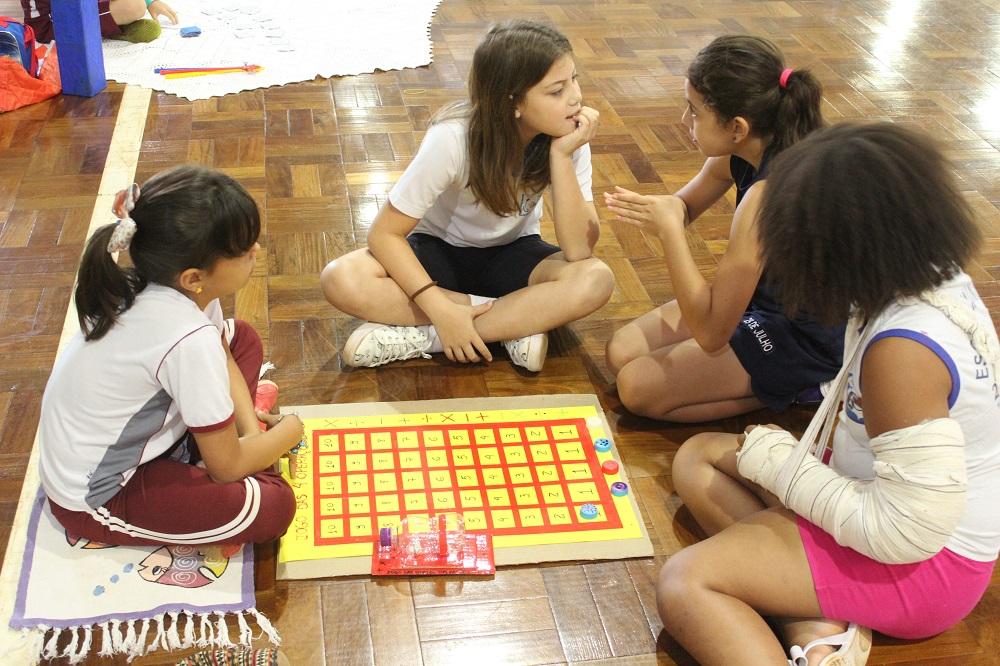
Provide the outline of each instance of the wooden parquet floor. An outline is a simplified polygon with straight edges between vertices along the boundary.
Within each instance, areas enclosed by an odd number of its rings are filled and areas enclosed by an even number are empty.
[[[196,102],[154,93],[144,133],[136,181],[175,164],[194,161],[227,171],[252,191],[264,214],[263,252],[251,283],[229,305],[263,335],[286,404],[579,392],[600,395],[637,493],[657,554],[652,560],[530,566],[501,570],[492,581],[429,580],[374,582],[367,578],[278,583],[260,604],[284,635],[284,649],[293,664],[543,664],[573,662],[609,664],[689,664],[690,658],[662,633],[653,602],[654,577],[665,558],[693,540],[690,521],[673,492],[669,472],[673,454],[686,437],[708,428],[737,432],[745,423],[776,420],[766,413],[700,426],[675,426],[638,419],[623,412],[610,384],[602,347],[615,327],[672,296],[659,248],[633,229],[604,219],[598,255],[614,269],[618,283],[610,304],[586,319],[552,333],[548,364],[536,377],[518,372],[504,359],[487,366],[458,367],[438,358],[370,370],[342,371],[337,351],[356,322],[327,306],[318,289],[318,272],[329,259],[365,243],[366,231],[388,190],[413,155],[433,110],[462,96],[473,47],[490,21],[526,16],[558,25],[573,41],[586,102],[602,111],[601,132],[593,145],[595,192],[617,184],[651,194],[676,190],[694,174],[703,160],[681,125],[683,72],[692,55],[714,36],[728,32],[760,33],[781,45],[792,67],[810,67],[824,83],[826,119],[885,119],[923,129],[945,143],[988,241],[969,271],[998,321],[1000,318],[1000,6],[979,0],[716,1],[604,0],[444,0],[433,23],[434,65],[425,68],[309,82]],[[0,117],[0,542],[5,544],[37,424],[41,395],[49,373],[123,90],[113,85],[93,99],[62,97]],[[910,643],[877,636],[870,664],[1000,664],[1000,577],[996,579],[970,618],[933,640]],[[696,223],[688,239],[701,268],[710,277],[723,250],[732,209],[731,198]],[[796,409],[776,419],[801,429],[810,412]],[[168,664],[175,659],[156,653],[135,663]]]

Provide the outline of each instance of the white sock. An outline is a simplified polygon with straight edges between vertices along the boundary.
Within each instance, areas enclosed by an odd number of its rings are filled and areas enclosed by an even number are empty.
[[[475,295],[470,294],[469,296],[471,304],[473,307],[496,300],[495,298]]]
[[[430,348],[428,350],[429,353],[439,353],[443,352],[443,346],[437,333],[434,325],[427,325],[427,335],[431,342]]]

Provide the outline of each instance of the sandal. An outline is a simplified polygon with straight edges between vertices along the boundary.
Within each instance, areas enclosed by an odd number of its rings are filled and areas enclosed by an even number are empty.
[[[827,656],[820,662],[818,666],[862,666],[866,663],[872,644],[871,630],[851,622],[845,632],[830,636],[816,639],[810,642],[803,648],[796,645],[792,646],[789,651],[791,658],[788,662],[789,666],[807,666],[807,653],[814,647],[821,645],[841,646],[837,651]]]

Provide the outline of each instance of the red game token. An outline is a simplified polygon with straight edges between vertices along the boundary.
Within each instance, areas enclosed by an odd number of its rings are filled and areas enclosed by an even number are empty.
[[[609,475],[617,473],[619,469],[619,466],[617,462],[613,460],[608,460],[602,464],[602,469],[604,473]]]

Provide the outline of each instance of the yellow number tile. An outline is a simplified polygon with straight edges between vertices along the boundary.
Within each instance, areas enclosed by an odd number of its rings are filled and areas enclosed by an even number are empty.
[[[348,451],[360,451],[365,449],[365,438],[363,433],[352,433],[344,435],[344,448]]]
[[[533,527],[543,525],[543,519],[541,510],[537,508],[531,509],[523,509],[519,511],[519,515],[522,526],[527,527]]]
[[[498,529],[506,529],[513,528],[516,526],[513,515],[513,512],[509,510],[496,510],[491,512],[492,519],[494,527]]]
[[[454,493],[450,491],[438,491],[432,493],[433,501],[433,505],[435,509],[453,509],[456,507]]]
[[[367,493],[369,489],[368,478],[366,475],[360,474],[355,474],[347,476],[347,493],[352,494]]]
[[[490,489],[486,491],[487,496],[487,500],[490,506],[510,506],[510,500],[508,492],[506,488],[496,488],[494,489]]]
[[[331,453],[338,452],[340,449],[338,435],[333,434],[331,435],[324,435],[319,437],[319,453]]]
[[[351,536],[355,537],[369,535],[372,533],[371,523],[371,519],[367,517],[361,518],[350,518],[350,526]]]
[[[530,449],[532,458],[536,463],[541,462],[550,462],[554,459],[553,456],[551,446],[548,444],[537,444],[531,445]]]
[[[549,518],[549,522],[554,525],[559,525],[572,524],[571,510],[563,505],[562,507],[549,507],[547,511]]]
[[[342,482],[340,477],[323,477],[320,479],[319,490],[320,495],[338,495],[342,494]]]
[[[397,495],[376,495],[375,500],[375,508],[377,513],[397,513],[399,510],[399,501]]]
[[[320,530],[321,537],[326,538],[339,538],[343,536],[343,519],[327,519],[321,521]]]

